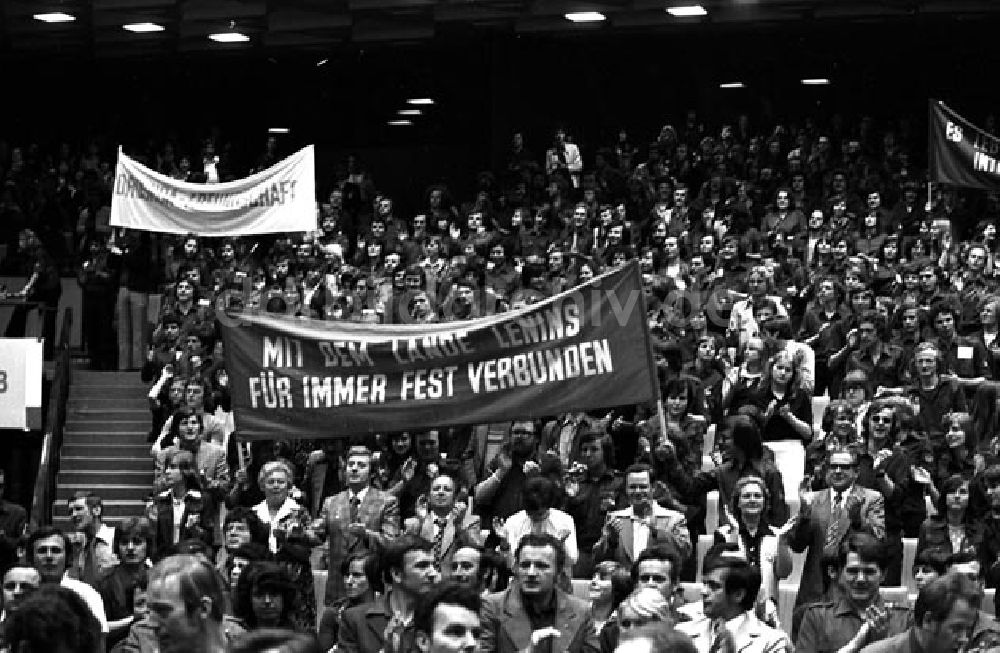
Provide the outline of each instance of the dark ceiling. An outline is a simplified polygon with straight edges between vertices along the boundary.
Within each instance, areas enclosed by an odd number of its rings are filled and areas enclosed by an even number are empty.
[[[689,32],[693,27],[750,30],[769,24],[787,26],[844,22],[906,22],[996,18],[1000,13],[1000,2],[990,0],[701,0],[709,15],[698,18],[676,18],[667,14],[664,8],[689,1],[655,0],[50,0],[3,0],[0,4],[0,56],[20,58],[44,55],[64,56],[127,57],[228,50],[274,53],[291,51],[321,55],[344,45],[448,40],[452,35],[473,36],[491,33],[572,35],[597,31],[608,34]],[[208,34],[228,29],[231,24],[251,37],[251,43],[218,45],[206,39]],[[600,10],[609,20],[598,24],[572,24],[563,18],[565,11]],[[121,29],[124,23],[151,21],[166,27],[164,33],[134,34]],[[77,17],[73,23],[47,24],[33,19],[34,13],[61,11]]]

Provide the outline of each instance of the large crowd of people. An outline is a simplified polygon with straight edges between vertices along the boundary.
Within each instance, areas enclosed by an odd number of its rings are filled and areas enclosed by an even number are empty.
[[[114,167],[107,151],[0,146],[7,270],[30,277],[17,294],[44,306],[59,301],[59,274],[74,270],[84,291],[84,349],[96,369],[135,370],[148,390],[154,480],[144,511],[114,526],[104,519],[101,496],[80,493],[68,502],[73,532],[26,524],[23,509],[0,503],[5,643],[13,651],[56,650],[53,632],[71,633],[78,651],[314,650],[346,652],[753,651],[986,651],[1000,646],[1000,624],[982,609],[985,590],[1000,584],[1000,283],[997,197],[928,185],[914,162],[925,143],[907,122],[879,127],[874,121],[786,124],[755,131],[746,116],[710,129],[692,111],[640,148],[624,129],[602,146],[576,145],[562,127],[539,156],[515,133],[503,169],[477,175],[475,195],[456,199],[444,183],[426,189],[420,209],[404,216],[353,156],[328,185],[313,232],[218,239],[124,231],[107,225]],[[328,438],[242,442],[235,430],[217,316],[254,309],[317,320],[421,324],[466,320],[526,306],[634,260],[640,268],[661,402],[553,415],[513,415],[504,423]],[[207,139],[196,156],[182,155],[171,141],[134,153],[144,164],[176,179],[215,184],[278,162],[281,144],[272,137],[257,161],[233,162],[224,143]],[[779,595],[797,566],[795,610],[782,615]],[[916,581],[914,603],[887,601],[881,591]],[[913,569],[904,569],[904,540],[917,540]],[[7,334],[24,332],[24,315],[15,314]],[[699,579],[700,601],[681,589]]]

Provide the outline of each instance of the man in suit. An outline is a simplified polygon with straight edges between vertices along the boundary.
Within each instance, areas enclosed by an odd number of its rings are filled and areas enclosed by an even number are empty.
[[[440,574],[435,565],[432,544],[422,538],[406,534],[387,545],[381,560],[389,587],[385,596],[346,610],[342,617],[337,649],[339,653],[366,653],[376,651],[384,653],[410,653],[416,644],[416,629],[415,616],[418,606],[425,601],[440,579]]]
[[[337,438],[322,441],[321,448],[310,453],[306,463],[303,484],[303,489],[309,499],[305,503],[311,515],[318,516],[325,498],[332,496],[343,490],[344,486],[341,477],[341,464],[344,440]]]
[[[751,565],[740,552],[723,551],[706,559],[703,565],[702,598],[704,617],[698,620],[677,624],[677,630],[691,637],[699,653],[707,653],[714,650],[731,650],[743,653],[784,653],[792,648],[784,632],[768,627],[753,614],[761,582],[760,570]],[[727,648],[725,643],[728,639],[732,642]]]
[[[515,553],[517,581],[504,591],[489,595],[484,601],[481,616],[484,635],[480,642],[480,653],[517,653],[528,650],[534,653],[595,653],[601,649],[587,602],[565,593],[556,587],[557,572],[565,565],[565,553],[559,540],[549,534],[527,534],[520,542]]]
[[[372,451],[364,446],[352,446],[348,451],[346,472],[348,489],[324,500],[317,525],[317,536],[328,538],[328,576],[325,601],[328,606],[345,594],[344,582],[339,572],[342,563],[350,553],[366,550],[381,550],[399,534],[400,525],[397,499],[390,494],[371,487]]]
[[[21,537],[25,529],[26,521],[26,510],[19,505],[2,498],[5,490],[5,471],[0,467],[0,570],[5,571],[17,562],[17,548]]]
[[[788,544],[793,551],[800,553],[808,549],[796,602],[796,607],[822,599],[825,593],[823,554],[835,555],[841,542],[851,533],[866,532],[880,541],[884,541],[886,533],[883,495],[877,491],[864,488],[856,484],[858,473],[858,458],[856,452],[845,448],[830,450],[826,456],[825,475],[827,488],[808,493],[803,486],[800,490],[800,513],[797,522],[788,533]]]
[[[668,543],[684,558],[690,556],[693,550],[689,530],[683,513],[663,507],[652,498],[652,473],[650,467],[644,464],[634,464],[626,470],[625,491],[631,506],[623,510],[612,511],[607,514],[601,537],[594,547],[595,561],[612,559],[630,568],[645,548]]]

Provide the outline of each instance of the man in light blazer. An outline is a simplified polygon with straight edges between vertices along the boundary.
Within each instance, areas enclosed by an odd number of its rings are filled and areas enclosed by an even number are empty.
[[[625,490],[631,506],[623,510],[611,511],[607,514],[601,538],[594,546],[595,561],[612,559],[630,568],[635,560],[646,548],[666,543],[671,545],[685,559],[692,555],[693,548],[685,516],[680,512],[665,508],[652,498],[652,475],[650,467],[644,464],[635,464],[626,469]]]
[[[717,550],[708,554],[703,565],[702,598],[704,616],[700,619],[676,624],[676,630],[690,636],[699,653],[708,653],[713,650],[729,650],[738,653],[785,653],[792,650],[789,640],[782,631],[769,627],[758,619],[754,613],[761,577],[758,569],[749,564],[740,551]],[[731,640],[731,645],[726,646],[726,640]]]
[[[351,553],[366,550],[381,551],[389,541],[398,536],[400,528],[398,504],[396,497],[371,486],[371,474],[372,452],[365,446],[353,446],[348,451],[346,472],[348,489],[324,500],[316,526],[317,536],[328,539],[328,577],[325,595],[325,604],[330,605],[344,594],[344,583],[339,571],[343,560]]]
[[[881,542],[886,537],[884,497],[877,491],[864,488],[856,484],[858,473],[858,457],[852,449],[840,448],[827,452],[825,475],[828,488],[809,493],[800,488],[800,513],[798,522],[789,531],[787,541],[793,551],[800,553],[808,549],[796,602],[796,607],[824,598],[824,553],[835,556],[839,545],[849,534],[863,532],[871,535]]]
[[[481,616],[483,635],[480,641],[479,653],[520,653],[533,650],[548,650],[552,653],[598,653],[600,646],[588,603],[558,589],[555,584],[558,572],[565,565],[565,556],[561,542],[550,534],[527,534],[520,542],[515,555],[517,580],[507,590],[489,595],[484,599]],[[529,617],[529,608],[533,617]]]

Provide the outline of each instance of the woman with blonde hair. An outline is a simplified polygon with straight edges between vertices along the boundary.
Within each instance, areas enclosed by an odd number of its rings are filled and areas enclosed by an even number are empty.
[[[715,542],[719,544],[727,542],[737,545],[750,564],[760,570],[762,582],[757,602],[763,609],[760,613],[777,620],[778,585],[780,580],[788,577],[792,570],[792,554],[786,540],[787,528],[773,528],[767,518],[771,496],[764,479],[758,476],[743,476],[737,482],[733,492],[729,513],[730,521],[715,531]]]
[[[259,524],[251,526],[251,534],[255,542],[266,545],[269,553],[268,558],[283,567],[298,591],[290,618],[300,632],[308,632],[316,628],[316,605],[310,559],[312,548],[321,542],[312,530],[310,516],[307,510],[290,497],[295,472],[289,463],[279,459],[263,464],[258,475],[258,484],[265,498],[251,509]]]
[[[790,440],[800,440],[807,446],[813,439],[813,420],[811,396],[800,387],[798,377],[796,362],[792,354],[785,350],[778,352],[769,359],[763,370],[761,380],[757,388],[748,394],[742,404],[755,406],[763,414],[763,423],[761,431],[767,441]]]
[[[669,627],[673,627],[673,617],[670,604],[660,591],[649,586],[635,591],[622,601],[617,610],[617,620],[620,638],[629,631],[651,623],[661,622]]]

